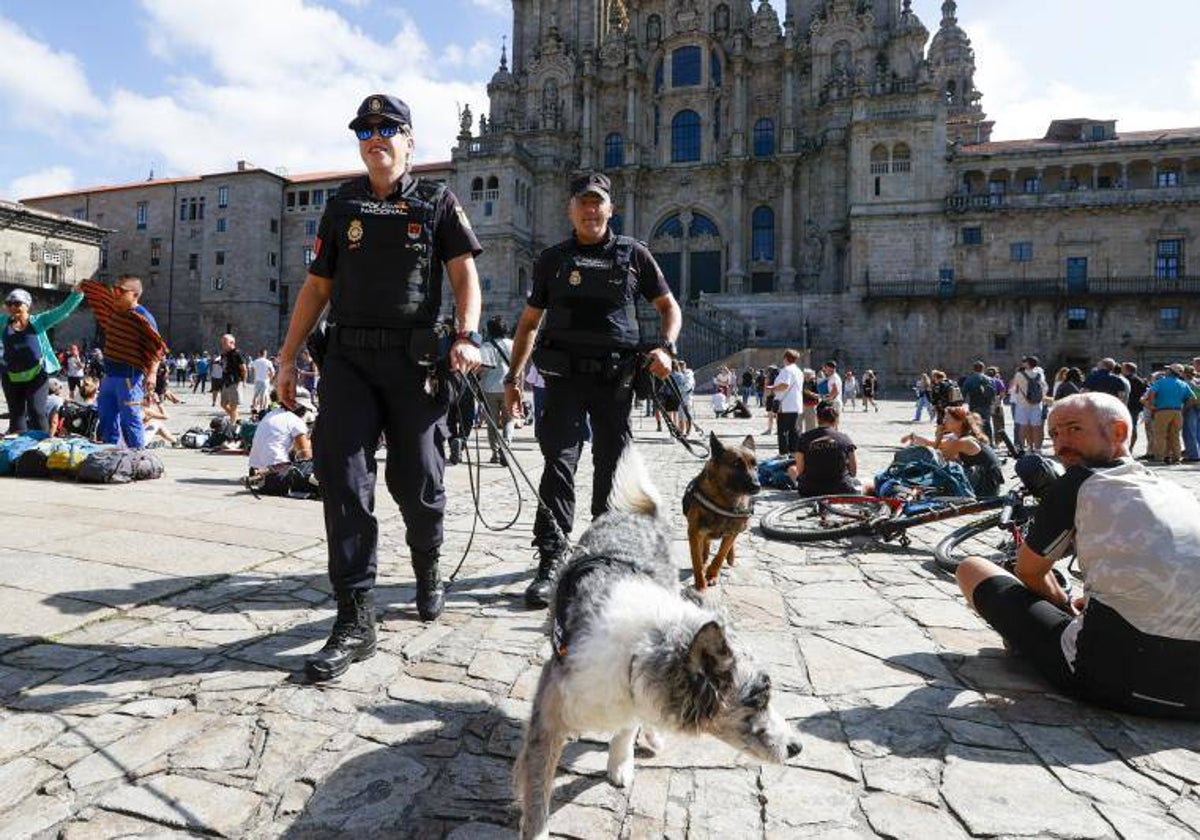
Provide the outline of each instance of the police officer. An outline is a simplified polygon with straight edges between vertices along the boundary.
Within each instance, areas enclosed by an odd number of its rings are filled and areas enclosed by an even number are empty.
[[[435,620],[444,608],[444,592],[438,569],[444,505],[442,438],[445,426],[447,389],[438,373],[438,339],[433,329],[440,309],[443,264],[455,297],[457,321],[448,356],[449,370],[468,372],[479,368],[480,291],[474,259],[482,250],[456,197],[441,184],[413,178],[409,171],[414,145],[409,107],[398,98],[378,93],[365,98],[351,124],[368,174],[345,182],[327,204],[319,226],[316,255],[297,300],[280,359],[277,388],[284,404],[295,406],[296,357],[328,303],[330,308],[319,389],[321,410],[314,433],[315,472],[322,489],[328,548],[329,573],[337,602],[337,617],[326,645],[305,663],[310,680],[332,679],[376,651],[375,617],[370,594],[376,579],[378,526],[373,514],[376,477],[375,452],[382,432],[387,442],[386,485],[403,515],[416,583],[418,612],[423,621]]]
[[[572,180],[568,212],[574,231],[573,237],[543,251],[535,263],[531,291],[514,339],[511,370],[505,379],[505,405],[512,416],[521,416],[520,386],[530,354],[545,382],[544,420],[539,421],[538,440],[545,462],[538,493],[552,512],[563,537],[571,532],[575,505],[574,478],[588,420],[591,424],[594,472],[591,510],[593,517],[605,512],[616,464],[631,434],[628,421],[633,397],[631,382],[641,345],[635,306],[638,295],[652,302],[662,319],[658,346],[649,352],[650,372],[661,378],[669,374],[681,323],[681,311],[652,255],[644,245],[628,237],[615,235],[608,226],[613,210],[610,179],[602,173],[588,173]],[[567,549],[544,511],[539,508],[534,525],[534,544],[540,556],[536,576],[525,592],[526,605],[534,608],[547,606],[551,576]]]

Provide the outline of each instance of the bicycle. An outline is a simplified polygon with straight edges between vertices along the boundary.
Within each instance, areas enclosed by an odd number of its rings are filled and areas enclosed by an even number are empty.
[[[784,541],[805,542],[836,540],[859,536],[871,536],[886,542],[897,540],[901,546],[908,547],[911,541],[906,532],[910,527],[961,516],[998,510],[1006,503],[1005,497],[972,498],[968,497],[922,497],[914,498],[843,494],[802,499],[771,510],[760,519],[760,526],[767,537]]]

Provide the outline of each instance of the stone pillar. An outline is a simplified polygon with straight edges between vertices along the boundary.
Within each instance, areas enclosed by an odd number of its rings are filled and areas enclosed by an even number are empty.
[[[591,169],[597,166],[594,158],[595,142],[593,135],[592,116],[594,84],[590,58],[585,58],[584,76],[582,87],[583,96],[581,122],[581,148],[580,153],[581,165],[583,169]]]
[[[733,61],[733,103],[731,125],[731,136],[730,153],[732,157],[743,157],[746,153],[747,92],[746,87],[745,59],[739,54],[735,54]]]
[[[637,229],[635,224],[636,220],[635,214],[636,210],[636,174],[630,170],[623,181],[624,201],[622,215],[625,234],[639,238],[636,233]],[[648,230],[644,238],[649,239]]]
[[[745,194],[745,165],[740,160],[730,163],[731,208],[730,217],[727,221],[726,229],[729,246],[730,263],[726,278],[727,291],[732,294],[740,294],[746,291],[745,285],[746,275],[744,268]]]
[[[1045,167],[1038,167],[1036,171],[1038,180],[1038,193],[1041,194],[1046,192],[1045,176]]]
[[[795,151],[795,126],[794,111],[795,89],[795,66],[794,53],[789,49],[785,49],[784,56],[784,69],[782,114],[783,122],[780,152],[785,153],[791,153]]]
[[[634,69],[631,67],[626,70],[626,109],[625,132],[625,165],[636,165],[641,164],[641,142],[637,130],[638,97],[637,92],[637,82]]]
[[[684,209],[679,215],[683,235],[681,241],[680,266],[680,297],[681,303],[690,299],[690,243],[689,230],[693,219],[693,215],[690,209]]]
[[[1129,189],[1128,172],[1128,163],[1123,161],[1120,165],[1120,179],[1121,183],[1120,185],[1122,189]]]
[[[1157,188],[1159,176],[1160,162],[1155,160],[1152,165],[1152,188]]]
[[[783,182],[783,194],[780,218],[781,245],[779,255],[779,286],[781,291],[790,291],[794,288],[796,272],[793,262],[794,224],[794,196],[795,164],[793,160],[786,160],[781,163]]]

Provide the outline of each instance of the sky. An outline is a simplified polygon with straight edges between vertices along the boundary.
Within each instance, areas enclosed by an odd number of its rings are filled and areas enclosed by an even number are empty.
[[[413,108],[418,162],[448,160],[458,128],[458,109],[467,104],[476,116],[487,109],[486,83],[498,65],[502,38],[511,34],[512,0],[0,0],[0,198],[17,199],[78,188],[232,169],[238,160],[285,174],[361,167],[346,125],[363,96],[374,91],[396,92]],[[1086,117],[1118,120],[1118,132],[1200,125],[1200,55],[1188,45],[1187,33],[1200,32],[1200,4],[1192,0],[1151,0],[1140,5],[1120,0],[959,0],[957,18],[974,43],[983,107],[996,124],[994,140],[1042,136],[1051,118]],[[913,7],[932,34],[941,20],[940,0],[914,0]]]

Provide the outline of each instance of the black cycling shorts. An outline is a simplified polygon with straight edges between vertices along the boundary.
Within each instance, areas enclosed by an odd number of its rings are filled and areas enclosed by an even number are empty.
[[[1061,648],[1061,636],[1072,619],[1069,614],[1028,589],[1015,578],[1008,575],[997,575],[986,579],[975,588],[972,597],[977,613],[1022,655],[1029,659],[1052,684],[1063,691],[1075,693],[1078,688],[1074,674],[1066,661]]]

